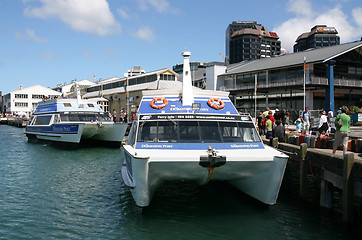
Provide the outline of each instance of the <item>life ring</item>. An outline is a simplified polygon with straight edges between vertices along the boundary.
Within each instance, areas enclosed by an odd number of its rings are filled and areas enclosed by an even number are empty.
[[[168,102],[166,98],[162,97],[155,97],[155,98],[151,100],[150,105],[152,108],[157,109],[161,109],[165,107],[166,105],[167,107]],[[155,104],[160,102],[160,101],[164,102],[160,105],[157,105]]]
[[[225,107],[225,103],[219,98],[215,98],[211,97],[208,101],[208,105],[213,108],[219,110],[224,108]]]

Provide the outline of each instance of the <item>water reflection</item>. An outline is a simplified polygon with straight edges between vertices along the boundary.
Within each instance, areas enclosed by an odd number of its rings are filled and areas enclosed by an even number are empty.
[[[150,205],[143,213],[135,204],[130,192],[121,179],[122,150],[97,147],[86,147],[70,150],[60,149],[44,144],[28,144],[22,129],[6,126],[0,126],[0,141],[3,145],[0,150],[0,239],[172,239],[308,239],[334,239],[338,240],[361,239],[360,233],[343,229],[341,223],[328,215],[319,212],[319,208],[296,200],[290,190],[289,184],[294,184],[292,178],[283,183],[282,191],[276,205],[266,208],[228,185],[220,182],[211,182],[205,186],[181,182],[168,182],[157,191]]]

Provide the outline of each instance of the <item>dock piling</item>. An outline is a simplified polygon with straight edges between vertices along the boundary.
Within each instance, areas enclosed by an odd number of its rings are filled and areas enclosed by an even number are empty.
[[[343,220],[346,222],[352,222],[353,220],[353,205],[354,187],[353,183],[352,170],[354,163],[354,154],[352,153],[346,153],[345,155],[344,153],[343,166]]]
[[[307,145],[306,143],[302,143],[300,146],[299,158],[300,174],[299,182],[300,186],[300,190],[299,194],[301,198],[305,198],[306,194],[306,178],[307,174],[306,167],[306,160],[305,162],[307,151]]]
[[[333,188],[331,184],[331,183],[324,179],[321,179],[321,183],[320,188],[321,186],[320,193],[320,206],[328,209],[332,209],[333,207]]]

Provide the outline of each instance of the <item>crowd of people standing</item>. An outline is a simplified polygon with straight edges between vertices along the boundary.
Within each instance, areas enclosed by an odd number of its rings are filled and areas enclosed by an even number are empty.
[[[269,106],[264,112],[260,112],[258,117],[257,118],[258,127],[260,136],[261,135],[266,135],[267,140],[277,136],[279,141],[284,141],[285,139],[285,128],[287,128],[289,124],[289,114],[290,113],[285,110],[284,110],[280,112],[279,109],[275,109],[274,115],[273,113],[270,109]]]
[[[259,113],[256,120],[260,135],[265,135],[267,139],[278,138],[278,142],[285,142],[286,128],[287,130],[290,123],[290,116],[288,111],[284,110],[280,112],[279,109],[275,109],[274,115],[268,106],[265,111]],[[342,146],[344,155],[347,150],[347,148],[350,130],[350,118],[347,114],[348,108],[344,106],[337,111],[337,115],[334,121],[335,125],[335,129],[333,151],[333,155],[341,144]],[[330,109],[328,112],[324,111],[319,111],[319,123],[317,128],[316,135],[318,137],[328,136],[331,132],[331,123],[335,113]],[[312,134],[311,127],[311,114],[307,106],[304,111],[297,118],[294,123],[296,133]]]
[[[121,110],[119,114],[119,118],[117,118],[117,112],[114,108],[112,114],[109,114],[114,122],[116,122],[127,123],[128,121],[128,115],[127,111]]]

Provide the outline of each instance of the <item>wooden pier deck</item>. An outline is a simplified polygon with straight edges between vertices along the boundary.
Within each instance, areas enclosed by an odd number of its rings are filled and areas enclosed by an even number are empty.
[[[354,222],[353,215],[354,197],[362,198],[362,160],[361,153],[347,152],[343,157],[343,151],[337,150],[336,154],[332,154],[332,149],[307,148],[307,144],[303,143],[300,146],[286,143],[278,143],[276,138],[271,141],[267,140],[263,140],[265,144],[270,145],[285,153],[289,156],[288,167],[291,167],[299,172],[299,193],[300,197],[305,198],[307,191],[306,183],[307,175],[315,176],[320,184],[320,206],[327,208],[333,208],[333,188],[340,189],[343,193],[343,220],[346,222]]]

